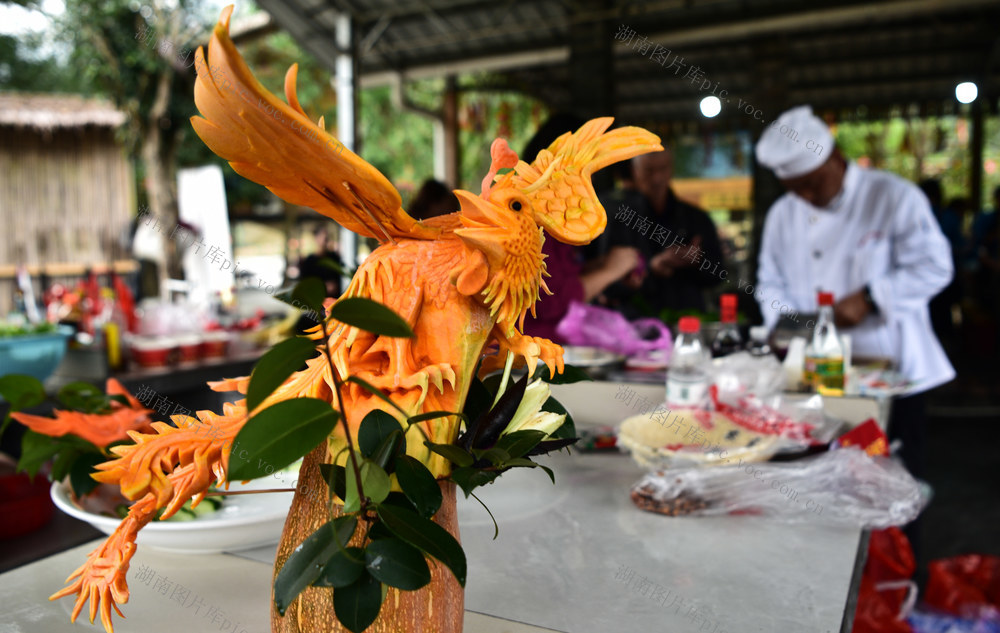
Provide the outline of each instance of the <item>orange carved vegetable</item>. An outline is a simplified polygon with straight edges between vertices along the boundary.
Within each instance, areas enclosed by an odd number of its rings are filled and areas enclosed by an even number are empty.
[[[327,133],[321,120],[315,126],[299,105],[295,89],[297,66],[290,67],[285,80],[286,104],[259,85],[227,34],[232,7],[225,9],[205,52],[196,51],[195,103],[203,116],[191,118],[193,127],[202,140],[244,177],[263,185],[288,202],[312,208],[350,230],[381,243],[361,265],[342,297],[363,297],[382,303],[403,317],[416,335],[412,338],[387,338],[328,319],[327,330],[333,368],[320,354],[270,395],[260,408],[288,399],[306,396],[337,403],[333,370],[340,382],[353,375],[378,388],[409,416],[432,411],[461,411],[477,361],[493,343],[502,359],[510,352],[524,359],[532,371],[539,360],[562,372],[562,348],[548,340],[522,335],[523,320],[545,288],[542,248],[544,233],[569,244],[587,244],[602,232],[608,219],[591,185],[591,173],[610,164],[662,148],[656,136],[640,128],[626,127],[608,131],[612,118],[592,119],[576,132],[564,134],[530,163],[523,161],[499,138],[490,149],[493,162],[480,195],[457,190],[461,211],[420,222],[403,211],[399,194],[382,174]],[[120,459],[100,466],[99,480],[120,482],[127,497],[138,500],[118,531],[74,574],[75,582],[53,597],[78,594],[74,618],[89,597],[92,619],[99,603],[105,629],[111,631],[109,602],[124,603],[129,595],[123,578],[134,548],[134,533],[148,521],[151,510],[169,505],[174,510],[189,496],[203,493],[213,479],[223,481],[232,440],[247,417],[245,400],[227,407],[224,417],[199,411],[200,420],[175,416],[181,430],[156,424],[157,436],[134,436],[138,446],[114,448]],[[450,473],[450,463],[424,446],[424,435],[435,443],[453,443],[460,427],[457,415],[412,424],[407,434],[407,450],[440,478]],[[339,394],[352,436],[366,414],[377,407],[401,418],[398,412],[358,384],[347,383]],[[331,462],[346,439],[340,424],[329,439],[324,461]],[[212,384],[213,389],[247,391],[247,378]],[[316,467],[314,450],[306,459],[303,470]],[[323,336],[319,326],[309,335],[318,341]]]

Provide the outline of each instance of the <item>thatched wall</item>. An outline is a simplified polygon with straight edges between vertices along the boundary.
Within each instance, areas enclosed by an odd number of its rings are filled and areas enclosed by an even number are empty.
[[[124,121],[122,115],[105,105],[72,97],[32,97],[0,95],[0,315],[11,309],[14,291],[13,276],[17,265],[25,263],[34,277],[36,294],[41,292],[38,276],[45,271],[53,280],[71,283],[89,267],[106,268],[112,261],[120,261],[119,268],[128,267],[127,233],[136,208],[132,165],[115,138],[114,126]]]

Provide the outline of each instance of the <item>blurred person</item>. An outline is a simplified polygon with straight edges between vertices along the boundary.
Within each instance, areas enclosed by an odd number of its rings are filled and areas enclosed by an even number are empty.
[[[524,332],[529,335],[547,338],[557,343],[565,342],[555,329],[565,315],[573,301],[590,302],[613,283],[628,276],[639,264],[639,254],[635,248],[627,247],[613,248],[600,258],[585,263],[583,248],[563,243],[551,238],[546,238],[542,247],[547,271],[546,284],[554,294],[541,293],[535,307],[535,316],[529,312],[525,320]],[[526,162],[532,162],[541,150],[547,149],[562,134],[577,131],[586,121],[569,113],[558,113],[551,116],[538,130],[526,146],[520,158]]]
[[[639,278],[616,284],[605,293],[608,305],[621,310],[628,316],[636,316],[635,304],[643,304],[657,315],[665,309],[706,311],[705,291],[721,283],[726,276],[719,236],[711,217],[704,211],[679,199],[670,186],[674,168],[672,151],[667,149],[661,152],[647,154],[631,159],[633,189],[623,189],[608,198],[605,205],[609,212],[608,228],[603,243],[608,250],[619,247],[632,247],[638,251],[645,265]]]
[[[817,312],[817,290],[833,292],[836,325],[851,335],[853,358],[890,358],[898,371],[915,384],[905,396],[894,400],[889,421],[889,438],[903,440],[902,460],[915,477],[924,474],[923,448],[926,422],[922,392],[954,379],[955,372],[931,327],[927,302],[949,284],[953,275],[951,250],[932,213],[927,197],[914,184],[884,171],[863,169],[845,159],[835,145],[829,128],[805,105],[784,112],[762,135],[756,146],[757,161],[773,170],[788,192],[773,204],[766,217],[759,260],[757,297],[767,325],[772,328],[780,317],[775,305],[787,305],[796,312]]]
[[[460,206],[457,198],[446,183],[433,179],[427,179],[421,186],[410,205],[408,212],[411,217],[420,220],[424,220],[458,211]]]

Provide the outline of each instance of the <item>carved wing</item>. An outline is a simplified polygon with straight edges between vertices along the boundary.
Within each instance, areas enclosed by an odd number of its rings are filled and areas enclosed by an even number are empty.
[[[237,173],[267,188],[289,203],[310,207],[360,235],[387,242],[396,237],[433,239],[440,235],[441,229],[427,226],[409,216],[402,208],[400,195],[385,176],[325,131],[321,118],[319,127],[312,123],[299,104],[295,89],[297,65],[290,67],[285,79],[286,104],[263,87],[255,78],[229,38],[230,7],[225,8],[209,42],[207,62],[202,47],[196,53],[195,102],[201,115],[190,119],[195,131],[212,151],[227,160]]]

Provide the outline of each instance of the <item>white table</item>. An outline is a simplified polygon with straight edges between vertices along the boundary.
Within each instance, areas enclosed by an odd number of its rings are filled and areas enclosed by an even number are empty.
[[[494,542],[492,522],[477,501],[459,501],[461,536],[469,561],[466,601],[466,633],[527,633],[548,630],[570,633],[774,633],[833,633],[850,628],[854,592],[865,541],[861,530],[785,524],[752,517],[684,518],[639,511],[631,502],[627,491],[643,472],[627,457],[618,453],[558,455],[545,459],[556,470],[556,486],[539,470],[517,470],[481,490],[480,496],[498,519],[501,534]],[[116,620],[116,632],[164,633],[214,631],[245,633],[267,632],[273,546],[231,555],[187,556],[140,547],[130,573],[131,601],[123,608],[128,620]],[[0,575],[0,633],[67,633],[92,630],[90,624],[68,624],[72,600],[46,601],[97,543],[91,543]],[[627,407],[614,397],[619,387],[611,383],[588,383],[557,388],[581,426],[615,422],[629,415]],[[841,416],[859,420],[878,413],[861,402],[847,405]],[[183,604],[174,589],[177,583],[189,592]]]

